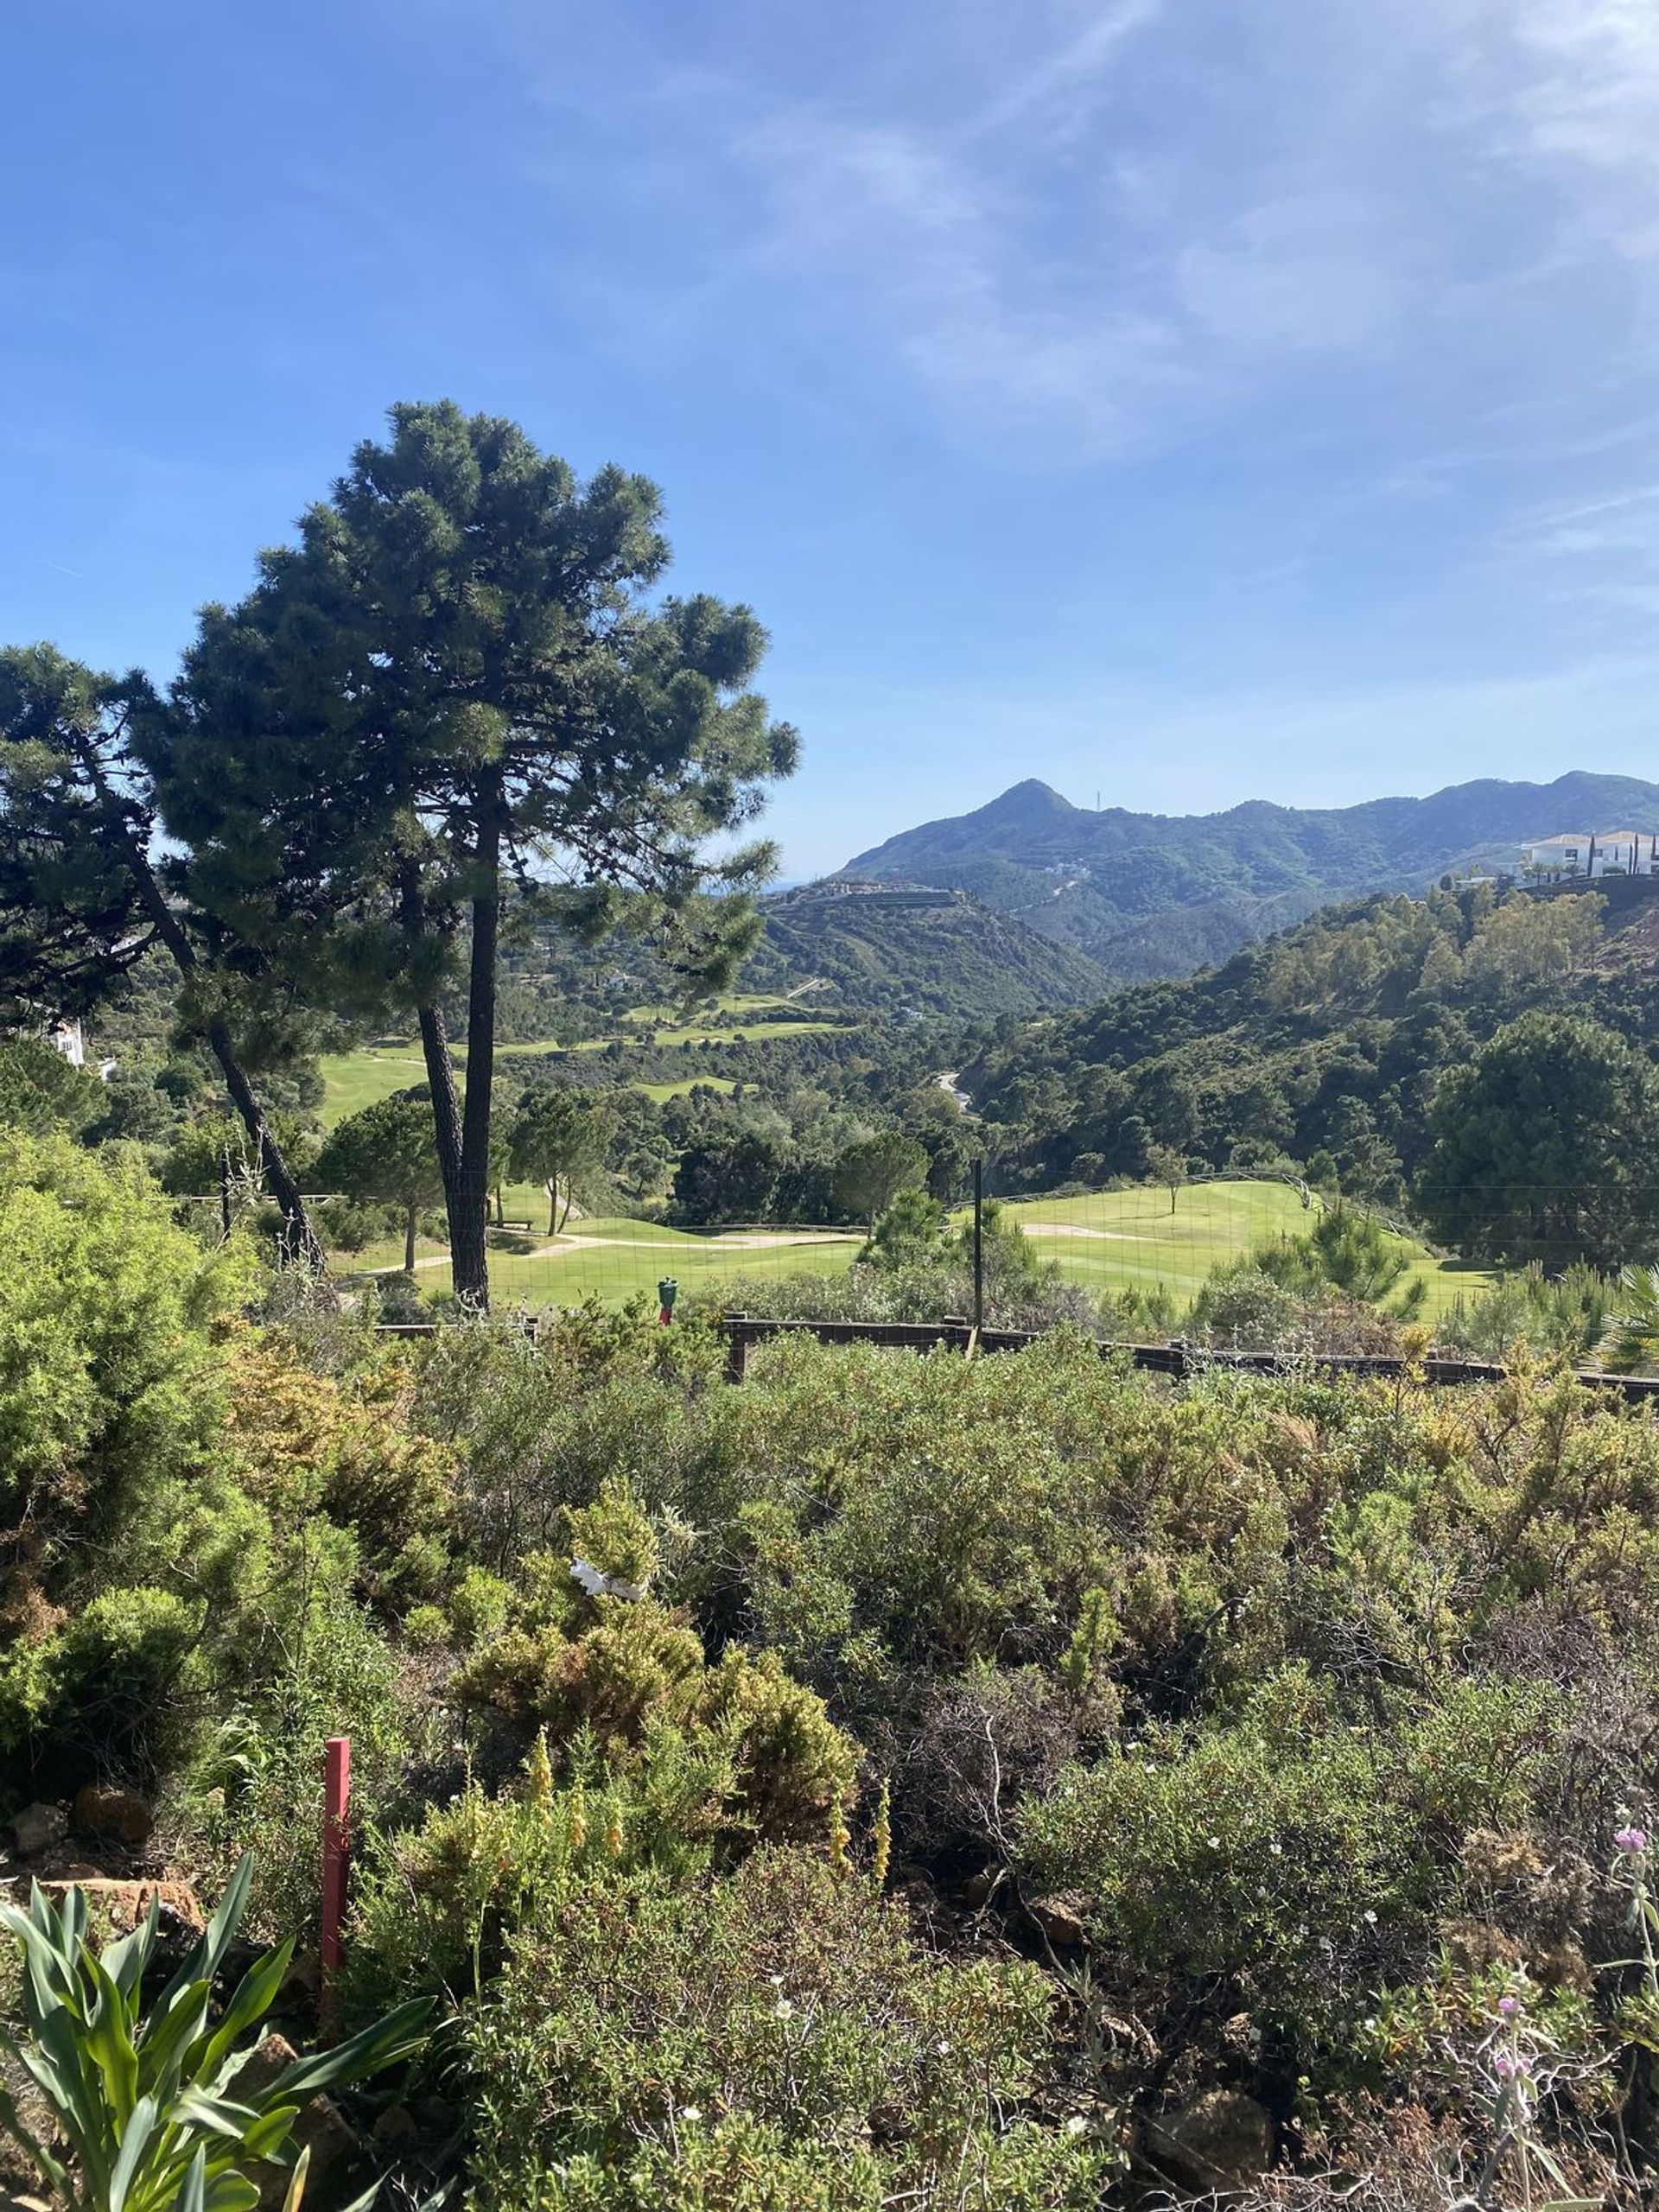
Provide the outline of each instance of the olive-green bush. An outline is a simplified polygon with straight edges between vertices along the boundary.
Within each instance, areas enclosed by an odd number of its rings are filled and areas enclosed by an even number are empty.
[[[646,1875],[563,1892],[517,1936],[505,1972],[467,2028],[480,2111],[474,2164],[477,2212],[556,2212],[639,2205],[870,2212],[899,2201],[930,2212],[965,2206],[1020,2212],[1095,2207],[1117,2157],[1091,2136],[1086,2117],[1046,2098],[1050,1999],[1039,1975],[1027,1965],[938,1961],[916,1945],[899,1911],[868,1885],[801,1851],[764,1850],[718,1883],[677,1889]]]

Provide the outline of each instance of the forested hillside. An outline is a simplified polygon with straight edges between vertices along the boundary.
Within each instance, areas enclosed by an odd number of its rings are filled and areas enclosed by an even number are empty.
[[[896,886],[851,887],[834,881],[802,887],[760,899],[762,931],[742,971],[745,988],[770,995],[798,999],[804,1011],[843,1018],[874,1014],[971,1020],[1086,1003],[1110,987],[1111,976],[1084,953],[964,894]],[[530,927],[506,947],[502,999],[503,1016],[513,1035],[574,1039],[601,1033],[619,1013],[643,1004],[672,1007],[687,987],[648,940],[617,932],[591,944],[550,926]]]
[[[787,989],[817,982],[845,1007],[970,1019],[1007,1013],[1024,1013],[1087,1001],[1109,985],[1108,972],[1073,946],[1058,942],[964,894],[944,897],[917,891],[845,891],[835,886],[814,885],[764,900],[765,933],[746,973],[759,988]]]
[[[1621,826],[1659,830],[1659,786],[1634,779],[1573,772],[1543,785],[1488,779],[1451,787],[1425,798],[1382,798],[1342,810],[1294,809],[1255,800],[1216,814],[1172,817],[1077,808],[1037,780],[1020,784],[972,814],[921,825],[854,858],[848,875],[959,887],[1054,939],[1077,946],[1124,982],[1192,972],[1345,894],[1389,890],[1422,891],[1446,871],[1510,871],[1522,842],[1565,830]]]
[[[1335,1178],[1344,1191],[1401,1205],[1435,1142],[1439,1090],[1520,1015],[1580,1023],[1649,1069],[1659,1025],[1659,985],[1652,959],[1654,906],[1631,887],[1614,908],[1598,893],[1497,894],[1488,886],[1414,899],[1380,896],[1331,909],[1192,979],[1140,984],[1082,1011],[998,1028],[961,1075],[1000,1152],[1000,1173],[1011,1188],[1145,1173],[1153,1145],[1217,1170],[1290,1160]],[[1538,1049],[1554,1055],[1554,1096],[1538,1109],[1541,1128],[1563,1101],[1585,1052],[1565,1034]],[[1624,1179],[1650,1177],[1647,1134],[1637,1125],[1619,1131]]]

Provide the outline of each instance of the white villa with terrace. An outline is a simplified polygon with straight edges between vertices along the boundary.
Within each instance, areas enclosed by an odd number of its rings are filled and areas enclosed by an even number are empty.
[[[1659,875],[1659,835],[1628,830],[1614,830],[1599,832],[1567,832],[1538,840],[1522,849],[1522,872],[1534,879],[1569,877],[1592,878],[1611,875]]]

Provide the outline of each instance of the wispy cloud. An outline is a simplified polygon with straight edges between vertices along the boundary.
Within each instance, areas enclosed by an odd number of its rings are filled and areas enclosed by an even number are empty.
[[[853,0],[841,64],[810,79],[781,46],[632,72],[641,171],[671,232],[702,207],[721,235],[719,282],[710,284],[696,254],[679,278],[679,297],[715,319],[747,285],[819,302],[851,349],[906,373],[946,434],[1046,461],[1084,462],[1147,452],[1347,364],[1392,365],[1406,397],[1462,386],[1489,408],[1558,379],[1604,376],[1637,345],[1649,263],[1659,268],[1659,10],[1651,0],[1380,0],[1370,10],[1332,9],[1329,0],[1268,0],[1261,8],[1200,11],[1169,0],[926,0],[898,20]],[[547,96],[564,118],[581,104],[567,73]]]
[[[1659,14],[1648,0],[1522,0],[1515,22],[1517,43],[1534,65],[1534,73],[1517,104],[1536,149],[1567,156],[1625,177],[1643,174],[1659,186]],[[1642,235],[1640,244],[1650,250],[1651,235]]]
[[[1593,289],[1586,241],[1628,265],[1659,247],[1659,15],[1649,0],[1398,0],[1333,32],[1321,0],[1289,0],[1230,36],[1209,70],[1189,14],[1155,0],[1125,0],[1048,19],[1050,40],[995,82],[989,66],[946,120],[786,100],[737,143],[761,183],[761,253],[843,286],[957,430],[976,436],[1002,428],[1061,458],[1098,459],[1181,436],[1252,398],[1301,363],[1403,353],[1430,370],[1491,340],[1496,329]],[[1186,85],[1195,105],[1177,134],[1164,100]]]
[[[1018,73],[1007,90],[989,100],[980,120],[984,129],[994,130],[1046,112],[1052,122],[1055,109],[1092,105],[1103,76],[1114,65],[1124,43],[1158,17],[1166,0],[1117,0],[1117,4],[1102,7],[1091,0],[1076,11],[1082,19],[1070,35],[1064,35],[1027,69]]]

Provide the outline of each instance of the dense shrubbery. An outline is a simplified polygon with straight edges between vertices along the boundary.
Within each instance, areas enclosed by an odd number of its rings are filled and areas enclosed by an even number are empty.
[[[23,1268],[0,1291],[0,1433],[8,1521],[0,1700],[11,1803],[113,1778],[153,1792],[173,1867],[211,1887],[251,1847],[257,1922],[311,1939],[316,1886],[318,1757],[327,1734],[353,1736],[360,1834],[348,2015],[429,1992],[447,2014],[412,2103],[437,2095],[454,2125],[407,2156],[464,2168],[477,2206],[949,2207],[1098,2205],[1130,2158],[1143,2177],[1205,2099],[1246,2100],[1261,2162],[1396,2161],[1400,2179],[1548,2152],[1580,2177],[1652,2155],[1642,1973],[1603,1963],[1640,1955],[1612,1832],[1647,1824],[1659,1709],[1659,1431],[1649,1416],[1546,1370],[1470,1390],[1209,1372],[1177,1387],[1132,1373],[1063,1330],[1022,1355],[975,1361],[773,1343],[728,1387],[713,1332],[587,1308],[540,1344],[487,1321],[395,1344],[313,1291],[280,1286],[249,1319],[250,1266],[174,1229],[143,1184],[54,1141],[11,1141],[0,1197]],[[1274,1297],[1349,1314],[1337,1284],[1393,1265],[1388,1241],[1349,1225],[1212,1287],[1213,1325]],[[1488,2063],[1514,1997],[1550,2084],[1516,2137]],[[1523,1278],[1505,1298],[1571,1338],[1592,1327],[1590,1285]]]
[[[728,2206],[732,2212],[874,2212],[896,2202],[1039,2212],[1092,2206],[1116,2161],[1050,2113],[1028,2110],[1051,2070],[1048,1992],[1030,1967],[933,1961],[869,1885],[799,1852],[762,1852],[718,1887],[670,1888],[647,1878],[585,1886],[550,1901],[520,1936],[506,1973],[471,2025],[468,2052],[480,2075],[479,2212],[575,2212],[575,2208]]]

